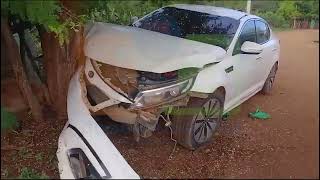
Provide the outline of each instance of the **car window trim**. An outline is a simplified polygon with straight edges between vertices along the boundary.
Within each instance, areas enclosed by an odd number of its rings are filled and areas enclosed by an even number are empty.
[[[257,37],[255,22],[255,20],[259,20],[256,18],[249,18],[251,19],[247,19],[243,24],[237,37],[235,38],[237,38],[234,45],[232,52],[232,56],[234,56],[238,54],[233,54],[235,49],[235,46],[243,30],[243,29],[245,26],[249,21],[253,21],[254,23],[255,29],[255,33]],[[256,39],[257,41],[257,38]]]
[[[256,39],[257,41],[258,37],[256,25],[256,21],[259,21],[265,24],[269,31],[269,36],[267,40],[261,43],[257,43],[261,45],[268,43],[266,42],[269,42],[271,34],[271,32],[268,24],[264,21],[260,19],[255,19],[254,21],[256,33]]]

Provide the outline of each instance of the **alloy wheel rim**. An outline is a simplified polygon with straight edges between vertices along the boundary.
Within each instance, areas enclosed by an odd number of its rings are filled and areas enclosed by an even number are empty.
[[[275,76],[271,76],[270,78],[269,76],[269,82],[268,80],[269,84],[269,87],[272,88],[275,78]]]
[[[205,142],[211,137],[217,126],[220,114],[221,106],[220,101],[216,99],[211,99],[205,103],[201,108],[199,112],[195,115],[195,121],[193,130],[194,140],[199,143],[201,143]]]

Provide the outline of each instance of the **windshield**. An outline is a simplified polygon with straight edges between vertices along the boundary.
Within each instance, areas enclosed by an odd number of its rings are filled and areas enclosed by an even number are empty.
[[[164,7],[141,19],[134,23],[132,26],[148,30],[162,33],[178,37],[196,41],[205,43],[221,47],[226,50],[230,44],[235,33],[239,25],[239,20],[234,19],[229,17],[213,15],[205,13],[198,12],[172,7]]]

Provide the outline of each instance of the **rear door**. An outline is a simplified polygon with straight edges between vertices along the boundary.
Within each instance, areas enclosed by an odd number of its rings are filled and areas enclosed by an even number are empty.
[[[272,60],[273,56],[272,55],[273,53],[276,49],[276,44],[275,40],[270,39],[270,30],[268,24],[261,20],[255,20],[256,31],[257,37],[257,43],[263,46],[263,51],[258,55],[256,65],[256,78],[255,83],[262,87],[267,77],[272,66],[274,61]]]

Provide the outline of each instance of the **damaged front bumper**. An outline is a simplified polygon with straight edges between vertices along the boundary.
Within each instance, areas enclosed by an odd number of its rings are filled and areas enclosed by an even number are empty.
[[[103,178],[138,179],[139,177],[137,173],[133,170],[103,131],[91,115],[82,97],[83,93],[79,79],[81,69],[79,69],[72,78],[69,86],[67,103],[68,115],[68,121],[63,130],[59,138],[59,141],[57,153],[60,178],[65,179],[84,178],[88,177],[95,178]]]

